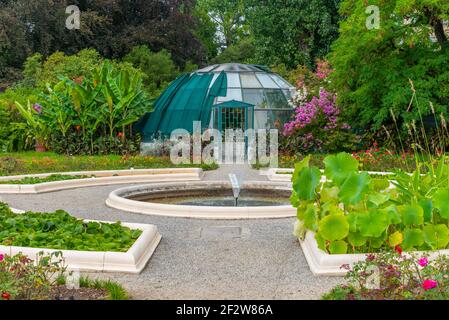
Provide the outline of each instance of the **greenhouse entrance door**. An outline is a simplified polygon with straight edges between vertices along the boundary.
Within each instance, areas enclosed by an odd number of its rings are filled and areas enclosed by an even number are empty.
[[[214,128],[221,132],[222,136],[222,142],[225,143],[224,147],[227,148],[226,143],[229,147],[233,142],[237,147],[234,148],[240,149],[242,148],[246,158],[248,146],[248,139],[245,135],[245,132],[249,129],[253,129],[254,115],[254,106],[240,101],[233,100],[214,105],[213,111],[214,113]],[[231,142],[228,137],[226,136],[226,130],[232,130],[236,135]],[[234,152],[238,152],[235,149]]]

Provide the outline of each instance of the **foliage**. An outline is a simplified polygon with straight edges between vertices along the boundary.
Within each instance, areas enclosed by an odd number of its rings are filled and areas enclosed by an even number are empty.
[[[108,300],[128,300],[129,298],[128,294],[124,288],[118,283],[108,280],[101,280],[97,279],[93,280],[86,277],[80,277],[80,287],[86,288],[105,289],[108,293]]]
[[[316,73],[299,66],[294,73],[296,76],[295,82],[298,88],[296,93],[290,102],[295,109],[295,113],[290,122],[284,124],[283,136],[281,139],[281,152],[290,154],[316,152],[352,151],[360,140],[350,131],[351,127],[340,117],[341,110],[336,103],[336,96],[324,88],[328,82],[328,78],[332,71],[329,65],[326,61],[318,61]]]
[[[417,168],[411,175],[398,170],[392,182],[396,188],[391,189],[389,179],[380,177],[371,178],[367,173],[358,171],[360,163],[348,153],[327,156],[324,160],[326,180],[319,183],[310,183],[310,181],[319,181],[318,167],[309,166],[310,156],[297,164],[292,179],[293,183],[292,204],[298,208],[298,219],[304,224],[304,228],[314,232],[319,248],[329,253],[347,253],[374,252],[400,245],[407,251],[446,249],[449,243],[449,210],[446,199],[449,195],[449,166],[443,157],[440,161],[417,164]],[[310,172],[314,172],[314,178],[310,178]]]
[[[204,164],[198,165],[191,164],[187,165],[173,165],[169,157],[133,156],[127,155],[123,156],[115,155],[91,156],[72,156],[60,155],[48,152],[43,153],[29,152],[13,153],[0,155],[0,176],[11,175],[28,174],[52,172],[94,171],[95,170],[113,170],[162,168],[185,167],[200,167],[204,170],[213,170],[217,168],[217,164],[209,165]]]
[[[17,184],[21,185],[30,184],[36,184],[49,182],[62,181],[68,180],[83,179],[95,177],[96,176],[76,175],[69,175],[53,174],[46,177],[26,177],[19,180],[0,181],[0,184]]]
[[[175,79],[178,74],[178,71],[171,58],[171,54],[166,49],[156,53],[151,51],[147,46],[138,46],[133,48],[129,54],[123,60],[130,63],[136,68],[140,69],[144,74],[144,82],[145,86],[153,98],[156,97],[167,87],[169,83]]]
[[[217,33],[216,40],[219,46],[222,50],[236,44],[246,36],[248,35],[248,29],[244,11],[245,7],[245,0],[230,0],[226,1],[216,0],[199,0],[197,3],[197,7],[200,12],[206,13],[215,24]]]
[[[101,251],[122,252],[126,252],[141,234],[141,230],[132,230],[123,226],[118,222],[113,224],[109,224],[96,222],[84,222],[83,220],[72,217],[66,212],[60,210],[53,213],[39,213],[29,212],[22,214],[16,214],[11,211],[7,205],[0,203],[0,244],[5,245],[65,250]]]
[[[60,51],[70,55],[86,48],[94,48],[103,56],[107,58],[123,58],[135,45],[148,44],[152,50],[159,51],[164,48],[171,53],[176,64],[182,68],[188,59],[199,65],[205,58],[205,50],[195,33],[196,21],[192,15],[194,6],[194,1],[175,0],[162,2],[158,1],[126,1],[104,0],[95,1],[39,0],[34,1],[22,0],[0,2],[0,30],[6,30],[0,36],[1,49],[0,54],[0,77],[6,84],[17,77],[13,75],[20,69],[27,56],[34,53],[41,53],[44,57]],[[66,30],[65,23],[67,17],[65,10],[70,5],[77,5],[81,11],[81,28],[77,30]]]
[[[370,127],[376,130],[393,122],[391,114],[396,117],[399,123],[417,121],[423,116],[431,114],[430,100],[437,115],[441,113],[446,117],[449,94],[449,63],[448,37],[443,28],[443,22],[448,19],[449,5],[447,1],[420,0],[409,1],[403,0],[382,0],[370,1],[370,5],[380,6],[380,29],[367,30],[366,21],[369,15],[365,12],[367,5],[364,1],[346,0],[341,4],[340,14],[344,17],[340,27],[340,36],[333,45],[330,60],[336,71],[331,77],[338,96],[338,101],[345,109],[350,120],[362,128]],[[417,106],[412,108],[409,103],[415,91],[421,92]],[[414,83],[414,89],[409,84],[410,78]]]
[[[64,273],[66,269],[63,264],[63,258],[61,252],[56,252],[49,254],[45,254],[41,251],[36,257],[35,262],[21,253],[13,256],[0,254],[0,291],[2,300],[41,300],[50,298],[51,289],[56,283],[56,279]]]
[[[408,255],[398,254],[399,252],[389,251],[383,253],[367,255],[365,261],[356,263],[351,269],[349,266],[344,266],[349,271],[345,277],[347,284],[338,286],[324,296],[323,300],[436,300],[445,300],[449,299],[449,293],[448,289],[449,283],[449,260],[445,255],[441,255],[433,259],[423,256],[419,256],[415,254]]]
[[[331,43],[338,36],[338,23],[340,18],[338,14],[338,8],[340,0],[277,0],[269,1],[247,0],[246,18],[254,39],[256,59],[260,63],[271,65],[283,64],[289,69],[293,69],[298,65],[305,65],[313,68],[316,58],[322,58],[329,52]]]
[[[89,154],[114,153],[123,153],[134,152],[139,148],[133,143],[134,139],[127,139],[128,134],[131,130],[131,125],[146,112],[149,102],[142,88],[142,74],[128,64],[114,64],[105,60],[101,65],[92,70],[88,76],[73,80],[65,77],[53,86],[47,86],[47,92],[40,95],[41,106],[39,105],[38,111],[21,112],[29,124],[41,124],[39,131],[32,133],[39,139],[38,133],[48,133],[48,145],[57,152]],[[33,125],[29,128],[37,127]]]
[[[34,86],[42,90],[48,86],[52,86],[60,81],[60,77],[64,76],[73,80],[80,79],[80,80],[89,75],[94,67],[102,62],[102,58],[96,50],[92,49],[84,49],[73,55],[66,55],[62,52],[56,52],[51,55],[45,60],[41,54],[37,53],[27,59],[24,64],[24,78],[23,83],[29,86]]]
[[[232,63],[255,63],[255,58],[254,54],[255,48],[253,44],[253,40],[251,38],[247,38],[242,40],[235,44],[229,46],[221,52],[218,56],[214,58],[211,62],[215,64]]]
[[[37,90],[29,87],[20,85],[7,89],[4,93],[0,93],[0,151],[5,152],[18,151],[27,150],[33,143],[33,137],[30,136],[25,123],[16,106],[15,102],[18,102],[23,105],[27,105],[28,101],[29,101],[33,104],[37,102],[38,96]]]

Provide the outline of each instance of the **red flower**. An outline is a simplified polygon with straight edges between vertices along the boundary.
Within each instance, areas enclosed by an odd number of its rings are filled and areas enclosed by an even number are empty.
[[[3,292],[1,296],[3,300],[10,300],[10,294],[6,292]]]
[[[123,132],[119,132],[118,135],[118,137],[124,137],[124,133]]]
[[[401,255],[403,251],[401,247],[398,245],[396,246],[395,247],[395,251],[400,255]]]

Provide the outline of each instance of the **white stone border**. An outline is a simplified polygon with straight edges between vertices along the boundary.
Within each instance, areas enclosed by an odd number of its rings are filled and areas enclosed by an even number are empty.
[[[286,168],[271,168],[267,170],[263,173],[263,174],[267,176],[270,181],[279,181],[290,182],[292,179],[292,174],[294,171],[294,169]],[[368,171],[368,174],[373,175],[392,175],[395,173],[389,172],[382,172]],[[284,173],[286,174],[281,174],[278,172],[290,172],[290,174]],[[320,171],[324,172],[324,169]]]
[[[18,176],[0,177],[0,181],[19,180],[26,177],[33,177],[44,178],[54,174],[63,175],[84,176],[95,175],[95,178],[90,178],[67,180],[42,183],[32,185],[10,184],[0,184],[0,194],[32,194],[43,193],[76,188],[98,186],[122,184],[141,183],[156,181],[200,181],[203,175],[203,170],[200,168],[176,168],[172,169],[147,169],[125,170],[99,171],[70,172],[22,175]]]
[[[135,186],[118,189],[110,193],[105,205],[110,207],[129,212],[161,216],[189,218],[226,220],[233,219],[257,219],[280,218],[286,218],[295,217],[297,209],[289,205],[281,206],[247,207],[224,207],[202,206],[173,205],[167,204],[151,203],[127,199],[126,196],[136,195],[145,192],[146,190],[161,187],[166,187],[187,186],[188,188],[199,187],[203,187],[209,185],[229,185],[229,183],[220,181],[203,181],[205,182],[179,183],[171,183],[147,185]],[[248,182],[243,184],[242,189],[254,184],[275,189],[290,191],[292,188],[284,183],[266,182]]]
[[[326,276],[344,276],[348,271],[344,269],[340,266],[347,264],[351,266],[360,261],[364,261],[366,258],[366,254],[329,254],[319,249],[313,232],[308,231],[303,241],[299,239],[301,247],[310,269],[313,274],[319,276],[323,275]],[[424,252],[420,251],[414,252],[418,255],[428,254],[431,259],[442,254],[449,255],[449,251],[447,248],[446,250],[442,250],[430,252]]]
[[[135,242],[127,252],[109,252],[91,251],[61,250],[42,248],[21,247],[13,246],[0,246],[0,253],[5,253],[12,256],[21,253],[33,259],[41,252],[49,253],[56,252],[62,252],[65,264],[69,269],[83,271],[106,272],[114,272],[138,274],[143,270],[149,261],[162,238],[155,225],[131,223],[122,223],[122,226],[132,229],[137,229],[142,230],[142,234]],[[90,220],[83,220],[87,222],[113,223],[113,222]],[[25,211],[11,208],[12,211],[19,214]]]

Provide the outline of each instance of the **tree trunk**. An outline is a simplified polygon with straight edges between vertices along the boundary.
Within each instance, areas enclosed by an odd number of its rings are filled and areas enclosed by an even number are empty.
[[[441,46],[443,46],[447,45],[448,39],[445,33],[444,26],[442,20],[435,15],[434,14],[430,9],[426,8],[424,8],[424,13],[429,20],[430,25],[433,27],[435,35],[437,39]]]

